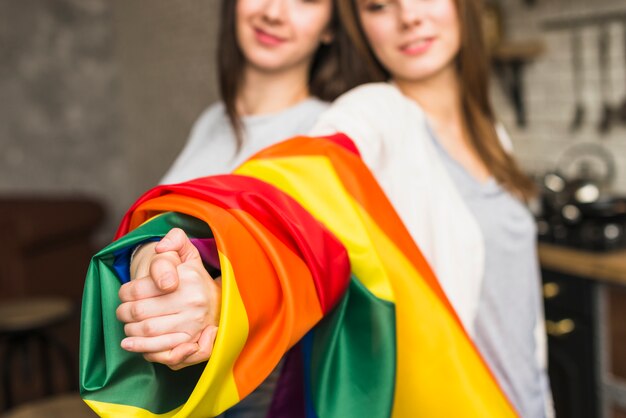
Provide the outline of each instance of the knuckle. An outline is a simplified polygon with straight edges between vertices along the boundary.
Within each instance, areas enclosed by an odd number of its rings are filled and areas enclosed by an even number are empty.
[[[162,268],[163,263],[164,259],[162,255],[163,254],[159,254],[154,257],[150,265],[150,272],[152,276],[159,272]]]
[[[169,366],[174,365],[177,363],[173,360],[172,355],[170,351],[167,351],[162,357],[162,363]]]
[[[176,366],[180,364],[182,360],[181,356],[179,355],[172,355],[170,358],[169,364],[173,366]]]
[[[187,299],[190,306],[197,307],[203,307],[206,303],[206,302],[203,296],[197,292],[194,292],[189,295],[188,299]]]
[[[209,301],[209,297],[202,288],[198,288],[198,286],[194,286],[189,288],[188,294],[186,295],[186,299],[194,306],[200,307],[204,307],[208,305]]]
[[[142,324],[142,330],[145,336],[151,336],[155,335],[156,331],[156,326],[153,322],[149,321],[144,321]]]
[[[141,297],[141,294],[139,286],[135,283],[131,283],[130,285],[129,283],[129,292],[132,299],[137,299]]]
[[[201,326],[204,325],[204,324],[206,317],[203,312],[197,311],[199,312],[194,312],[191,319],[193,323],[194,323]]]
[[[130,313],[133,319],[138,320],[142,318],[143,313],[143,309],[139,303],[135,303],[131,305],[130,309]]]
[[[168,253],[164,253],[158,255],[154,260],[151,267],[151,276],[158,276],[168,272],[174,268],[175,261],[172,255]]]

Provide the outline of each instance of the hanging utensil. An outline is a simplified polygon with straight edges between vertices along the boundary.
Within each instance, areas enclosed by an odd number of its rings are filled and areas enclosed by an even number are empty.
[[[600,120],[598,124],[598,131],[603,134],[606,134],[610,130],[612,122],[612,108],[609,102],[609,97],[611,93],[609,79],[609,62],[610,32],[607,24],[600,25],[598,36],[598,52],[599,64],[600,86],[601,99],[602,107]]]
[[[622,123],[622,124],[626,124],[626,93],[625,91],[621,104],[619,108],[619,117]],[[624,51],[624,57],[626,60],[626,17],[622,21],[622,33],[623,37],[622,39]],[[624,64],[624,72],[626,75],[626,61]],[[626,77],[625,79],[625,89],[626,87]]]
[[[566,182],[563,191],[567,201],[571,203],[591,203],[599,199],[608,192],[616,177],[616,165],[615,158],[611,152],[600,144],[591,142],[579,142],[567,148],[558,158],[556,170]]]
[[[583,85],[581,47],[581,32],[579,28],[574,28],[571,32],[571,58],[572,70],[573,90],[575,103],[574,114],[570,126],[570,131],[576,131],[581,127],[584,120],[585,110],[582,99]]]

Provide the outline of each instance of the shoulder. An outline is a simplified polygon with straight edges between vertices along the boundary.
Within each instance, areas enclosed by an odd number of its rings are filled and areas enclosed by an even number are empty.
[[[268,123],[275,124],[281,124],[294,125],[293,129],[300,129],[304,128],[304,131],[308,131],[319,117],[322,114],[329,108],[330,103],[326,102],[314,97],[311,97],[293,106],[280,112],[265,118],[260,118]]]
[[[224,104],[220,101],[215,103],[214,103],[202,111],[196,120],[194,124],[194,129],[198,127],[203,126],[214,124],[227,118]]]
[[[220,101],[213,104],[206,108],[202,112],[194,122],[191,128],[187,141],[187,148],[192,147],[205,142],[209,138],[215,137],[217,132],[221,132],[225,129],[227,136],[232,136],[230,127],[230,123],[227,117],[224,104]]]
[[[311,113],[316,114],[320,114],[326,110],[330,107],[330,103],[322,100],[316,97],[310,97],[302,103],[301,110],[303,112]]]
[[[370,83],[355,88],[339,97],[320,117],[313,133],[320,134],[348,130],[355,127],[360,127],[360,130],[366,130],[383,131],[396,134],[398,130],[403,130],[408,123],[421,122],[424,118],[423,112],[414,101],[403,95],[395,85],[388,83]]]
[[[223,103],[217,102],[204,109],[194,122],[191,128],[184,147],[177,160],[184,159],[197,152],[198,148],[203,146],[210,140],[216,137],[220,137],[225,136],[231,138],[229,123]],[[225,126],[226,134],[215,135],[223,131]]]
[[[338,106],[354,105],[355,106],[368,106],[381,107],[381,105],[400,105],[405,103],[406,99],[398,89],[393,84],[381,82],[379,83],[369,83],[354,88],[337,98],[331,107],[331,109]]]
[[[423,113],[415,102],[405,97],[394,85],[387,83],[373,83],[360,86],[346,93],[337,99],[326,112],[321,115],[311,134],[322,136],[340,132],[345,134],[353,140],[366,163],[372,167],[377,166],[392,149],[399,149],[408,139],[418,135],[425,128]]]
[[[388,129],[391,125],[399,127],[410,121],[423,120],[423,112],[416,102],[408,98],[394,85],[390,83],[368,83],[355,88],[339,97],[322,116],[321,120],[327,119],[342,120],[347,119],[354,120],[371,125],[381,125]]]
[[[243,147],[251,146],[256,152],[260,146],[267,146],[279,140],[296,135],[300,135],[309,132],[316,122],[321,114],[328,108],[329,104],[316,98],[309,98],[276,113],[246,116],[241,119],[245,130]]]

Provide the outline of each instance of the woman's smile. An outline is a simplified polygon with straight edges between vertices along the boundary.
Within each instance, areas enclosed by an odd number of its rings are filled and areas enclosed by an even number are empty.
[[[428,51],[431,47],[435,41],[435,37],[420,37],[411,40],[402,44],[399,48],[402,53],[406,55],[413,56],[420,55]]]
[[[259,28],[254,28],[255,37],[260,44],[267,46],[273,47],[278,46],[286,42],[287,39]]]

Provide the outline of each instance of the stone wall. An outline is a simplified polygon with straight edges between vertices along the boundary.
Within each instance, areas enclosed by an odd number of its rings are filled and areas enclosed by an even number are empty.
[[[116,94],[120,90],[117,82],[117,66],[112,58],[114,48],[110,8],[106,0],[24,0],[24,1],[0,0],[0,193],[7,194],[87,194],[109,201],[115,194],[113,188],[123,184],[123,178],[127,176],[122,138],[120,137],[119,113],[117,108]],[[125,190],[115,190],[115,193],[125,193]]]
[[[158,182],[184,144],[192,124],[201,111],[217,98],[215,74],[215,36],[217,28],[219,2],[215,0],[188,0],[182,1],[160,0],[114,0],[113,5],[113,25],[116,37],[116,58],[120,69],[122,133],[131,176],[127,185],[138,194]]]
[[[168,0],[0,0],[0,165],[0,194],[84,194],[100,198],[109,210],[109,220],[101,233],[103,242],[108,240],[125,208],[143,191],[157,182],[183,145],[193,121],[202,110],[216,98],[214,60],[217,0]]]

